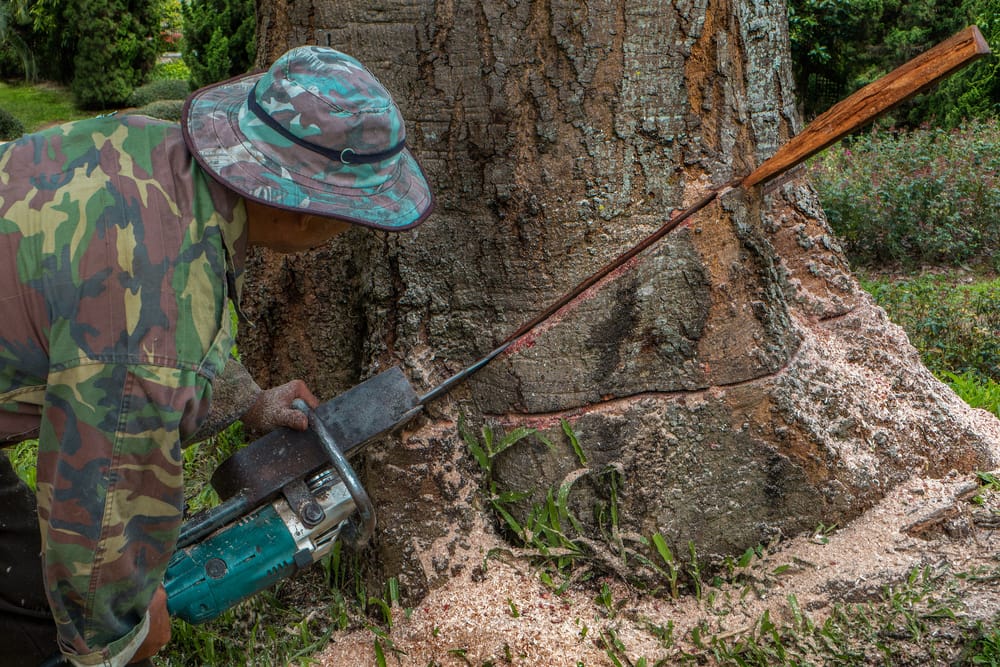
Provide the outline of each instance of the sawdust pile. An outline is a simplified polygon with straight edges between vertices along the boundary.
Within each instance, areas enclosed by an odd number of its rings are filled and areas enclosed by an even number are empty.
[[[990,514],[969,501],[979,488],[974,477],[954,475],[944,480],[914,478],[896,487],[886,498],[847,527],[827,535],[805,535],[786,541],[750,567],[741,590],[721,588],[711,602],[686,596],[676,601],[644,595],[611,578],[557,595],[541,584],[537,575],[525,561],[513,557],[485,558],[491,550],[506,548],[485,530],[469,537],[481,561],[466,568],[466,574],[435,591],[408,614],[396,608],[393,626],[382,644],[388,664],[415,665],[611,665],[601,640],[616,637],[632,665],[645,657],[649,665],[677,653],[678,645],[697,624],[710,627],[715,635],[738,636],[754,627],[766,610],[775,621],[791,621],[790,595],[813,620],[820,622],[836,603],[876,601],[886,585],[902,582],[916,568],[948,569],[953,572],[996,571],[1000,536],[994,532]],[[375,637],[368,629],[336,635],[326,650],[314,658],[324,667],[376,664]],[[995,619],[1000,611],[1000,576],[969,578],[960,592],[968,621]],[[673,649],[666,648],[661,635],[672,624]]]

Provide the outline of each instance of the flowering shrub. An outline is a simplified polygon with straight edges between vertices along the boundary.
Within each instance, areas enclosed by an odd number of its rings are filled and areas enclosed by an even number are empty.
[[[812,179],[833,229],[841,236],[851,260],[862,265],[878,265],[890,262],[912,267],[925,264],[956,265],[978,259],[992,260],[996,268],[1000,268],[1000,172],[1000,124],[995,120],[970,122],[954,130],[926,129],[899,132],[879,129],[831,148],[810,162]]]

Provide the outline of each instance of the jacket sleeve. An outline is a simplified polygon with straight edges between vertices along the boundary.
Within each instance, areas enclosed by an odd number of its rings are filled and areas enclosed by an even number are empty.
[[[134,654],[148,630],[147,608],[174,549],[182,517],[183,495],[181,441],[194,433],[210,402],[211,382],[195,369],[89,362],[50,372],[39,438],[38,473],[38,503],[47,593],[59,634],[60,649],[77,665],[125,665]]]
[[[212,382],[212,402],[207,415],[195,434],[185,441],[185,445],[199,442],[220,433],[244,415],[254,404],[261,393],[261,389],[243,365],[234,357],[230,355],[222,371]]]

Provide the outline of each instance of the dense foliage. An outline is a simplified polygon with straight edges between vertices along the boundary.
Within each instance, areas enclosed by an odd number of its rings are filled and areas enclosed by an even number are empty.
[[[1000,44],[1000,0],[789,0],[789,24],[795,75],[805,117],[811,118],[854,90],[870,82],[971,24],[978,24],[990,44]],[[929,93],[922,95],[893,113],[892,121],[898,125],[916,126],[929,121],[954,128],[965,118],[993,116],[1000,110],[1000,80],[997,76],[998,58],[990,56],[958,73]]]
[[[928,264],[955,266],[976,260],[991,261],[1000,270],[1000,155],[996,148],[1000,140],[1000,124],[995,120],[969,123],[950,131],[938,128],[907,131],[874,131],[831,148],[811,163],[812,178],[832,227],[844,241],[848,254],[855,263],[866,265],[894,264],[912,267]]]
[[[76,26],[77,48],[73,63],[72,89],[81,107],[100,109],[125,105],[134,88],[141,84],[155,63],[159,51],[157,37],[160,31],[161,4],[160,0],[78,0],[70,4],[69,25]]]
[[[123,104],[136,86],[142,83],[155,63],[157,55],[164,49],[163,30],[170,0],[0,0],[0,74],[9,77],[23,75],[28,79],[40,78],[71,85],[80,105],[86,108],[105,108]]]
[[[31,19],[28,0],[7,0],[0,3],[0,73],[11,71],[22,73],[26,80],[32,81],[37,78],[37,64],[32,49],[25,39],[25,26],[30,25]]]
[[[191,71],[191,82],[194,87],[200,87],[244,73],[251,69],[256,54],[255,35],[255,8],[253,0],[188,0],[182,5],[184,21],[184,58]]]
[[[8,111],[4,109],[0,108],[0,141],[7,141],[15,139],[21,136],[24,132],[24,127],[20,120]]]
[[[1000,280],[963,284],[947,273],[929,273],[915,278],[865,281],[864,286],[887,312],[892,320],[905,329],[911,342],[920,351],[923,363],[942,378],[956,382],[954,375],[963,375],[981,382],[1000,382],[1000,336],[995,335],[1000,329]]]

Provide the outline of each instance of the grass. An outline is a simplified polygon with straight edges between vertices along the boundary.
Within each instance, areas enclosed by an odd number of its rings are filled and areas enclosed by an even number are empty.
[[[654,622],[630,609],[625,600],[615,600],[609,587],[603,585],[594,598],[603,618],[594,618],[580,636],[590,635],[615,666],[706,665],[753,667],[823,665],[1000,665],[1000,629],[971,618],[962,599],[963,591],[973,586],[1000,583],[1000,566],[958,570],[944,564],[916,567],[862,603],[833,602],[819,617],[803,609],[794,595],[788,595],[739,630],[731,630],[734,601],[769,595],[787,569],[773,566],[778,556],[765,555],[734,576],[717,577],[699,583],[699,620],[693,626],[681,629],[671,620]],[[660,648],[637,658],[630,649],[622,631],[627,622],[634,637],[637,629],[655,639]]]
[[[23,124],[26,132],[31,133],[57,124],[94,117],[103,113],[99,111],[86,111],[78,109],[72,94],[67,87],[52,83],[29,84],[0,82],[0,108],[9,112]],[[142,106],[166,100],[175,100],[187,86],[186,82],[190,72],[181,60],[157,65],[151,74],[149,83],[137,89],[136,94],[142,99],[135,100]]]
[[[0,83],[0,107],[8,111],[21,121],[29,133],[56,124],[92,117],[98,114],[92,111],[82,111],[77,109],[68,89],[54,84],[34,85]]]
[[[375,593],[369,591],[361,576],[360,556],[343,550],[342,542],[338,542],[329,556],[320,563],[243,602],[211,621],[195,626],[179,620],[172,621],[172,642],[157,656],[158,667],[201,667],[205,665],[242,665],[266,667],[273,665],[314,665],[311,656],[325,647],[334,632],[363,628],[371,631],[375,645],[391,654],[395,649],[388,634],[398,613],[409,614],[400,605],[399,583],[393,578],[386,582],[383,590]]]
[[[993,274],[955,270],[949,273],[926,272],[902,276],[888,277],[861,273],[861,283],[895,323],[905,330],[911,342],[921,355],[923,363],[973,407],[984,408],[1000,416],[1000,278]]]
[[[1000,417],[1000,383],[990,379],[983,379],[971,373],[957,374],[948,372],[943,374],[946,381],[961,399],[973,407],[986,410]]]
[[[542,437],[534,429],[518,428],[499,437],[490,427],[483,427],[479,436],[471,432],[462,418],[459,423],[459,431],[471,455],[478,465],[483,475],[483,492],[501,528],[520,551],[522,557],[529,557],[541,566],[539,571],[543,582],[560,592],[571,582],[568,572],[587,559],[586,551],[574,537],[580,532],[580,525],[568,506],[568,496],[576,477],[570,475],[558,489],[547,489],[541,503],[526,503],[531,497],[532,493],[500,489],[492,477],[496,457],[523,440]],[[583,453],[574,437],[578,461],[584,461]],[[542,440],[546,446],[553,446],[548,440]]]
[[[613,471],[589,471],[585,451],[567,423],[563,433],[579,471],[527,502],[529,494],[500,491],[491,479],[496,458],[516,443],[539,435],[525,428],[499,435],[487,428],[473,434],[463,423],[461,435],[482,473],[484,498],[515,547],[511,552],[535,565],[540,579],[557,595],[570,586],[593,586],[593,599],[602,616],[580,631],[602,647],[612,665],[718,664],[722,665],[891,664],[935,664],[1000,665],[1000,627],[966,623],[955,590],[966,581],[1000,580],[1000,567],[989,572],[915,571],[866,605],[837,605],[822,622],[809,617],[789,598],[793,621],[761,616],[745,633],[723,632],[721,623],[736,599],[762,593],[761,579],[780,577],[786,566],[775,567],[760,575],[765,550],[757,547],[732,560],[722,572],[707,579],[692,548],[681,560],[658,533],[627,547],[617,534],[616,485]],[[163,667],[214,664],[310,664],[309,656],[320,650],[335,632],[366,627],[372,634],[373,664],[394,664],[390,633],[400,594],[391,581],[382,593],[371,595],[360,575],[361,564],[338,548],[324,562],[198,627],[174,621],[173,640],[158,662]],[[997,412],[1000,390],[995,380],[972,371],[957,373],[945,368],[954,367],[991,339],[978,317],[995,318],[997,278],[987,275],[924,274],[899,278],[864,277],[865,285],[909,333],[928,363],[970,404]],[[619,555],[621,568],[644,568],[658,577],[660,592],[673,599],[694,598],[706,608],[705,618],[714,620],[681,632],[669,621],[629,618],[599,575],[615,569],[597,558],[583,537],[569,503],[570,488],[584,478],[605,488],[606,503],[598,512],[608,548]],[[186,450],[187,505],[193,512],[217,501],[206,482],[216,465],[244,440],[238,425],[216,439]],[[663,650],[658,655],[632,660],[618,627],[621,622],[637,623],[658,640]],[[15,468],[30,477],[34,455],[30,443],[12,450]],[[996,487],[995,478],[983,473],[983,489]],[[830,531],[821,525],[816,534],[824,536]]]
[[[499,436],[486,427],[476,436],[463,424],[461,431],[471,456],[477,461],[484,478],[482,490],[501,529],[521,548],[517,556],[534,564],[540,580],[561,595],[570,581],[577,591],[590,587],[596,615],[582,624],[580,635],[602,649],[610,665],[624,667],[709,664],[738,667],[767,667],[773,665],[1000,665],[1000,627],[969,620],[962,596],[964,588],[1000,581],[1000,566],[962,571],[942,563],[913,569],[905,577],[887,586],[869,602],[859,604],[833,603],[821,618],[808,615],[794,596],[788,596],[780,619],[767,610],[743,630],[732,631],[729,618],[746,598],[767,598],[792,568],[760,546],[726,562],[721,572],[703,570],[692,544],[684,561],[677,558],[659,532],[643,542],[648,551],[622,550],[623,566],[653,568],[661,583],[640,589],[630,580],[629,596],[654,589],[699,605],[701,620],[694,627],[679,629],[671,619],[640,617],[624,599],[617,599],[606,577],[616,574],[615,568],[603,570],[571,515],[565,486],[548,490],[526,510],[515,511],[510,501],[525,499],[529,494],[503,494],[492,480],[495,456],[536,433],[523,429]],[[1000,482],[990,473],[979,474],[980,492],[971,502],[989,512],[1000,513]],[[634,636],[636,628],[656,639],[660,647],[653,655],[634,657],[625,634]],[[825,544],[836,527],[819,525],[815,537]],[[586,460],[578,441],[564,425],[582,467]],[[613,523],[607,527],[610,536],[617,531]]]
[[[875,600],[858,604],[834,604],[822,620],[814,618],[800,608],[794,596],[786,598],[787,618],[779,621],[766,612],[747,630],[734,636],[719,633],[707,625],[688,634],[686,638],[695,647],[682,650],[683,657],[723,665],[840,665],[991,664],[977,661],[996,649],[997,632],[967,619],[960,592],[970,578],[998,580],[1000,569],[976,572],[956,571],[945,566],[914,568],[905,579],[885,587]]]

